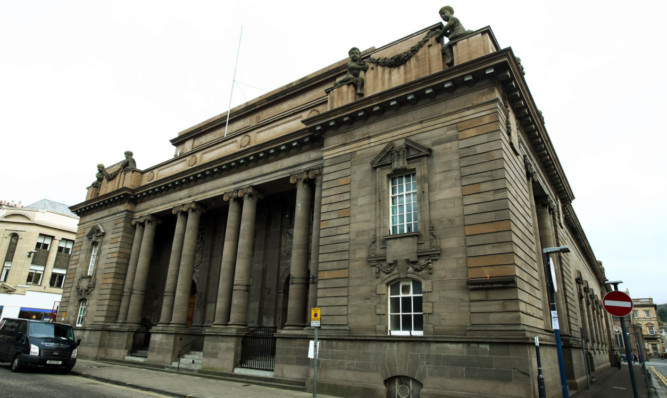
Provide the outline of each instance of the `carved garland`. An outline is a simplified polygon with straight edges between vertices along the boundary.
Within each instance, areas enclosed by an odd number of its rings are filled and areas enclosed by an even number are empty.
[[[404,64],[410,60],[431,38],[436,36],[440,33],[441,29],[436,29],[427,33],[426,36],[415,45],[410,48],[409,50],[391,57],[387,57],[379,58],[370,57],[365,61],[381,66],[393,68],[394,67],[398,67]]]

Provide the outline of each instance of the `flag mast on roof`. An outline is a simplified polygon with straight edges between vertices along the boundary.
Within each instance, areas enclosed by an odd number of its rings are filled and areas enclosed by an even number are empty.
[[[243,31],[243,26],[241,26],[239,41],[238,45],[237,54],[234,70],[232,85],[230,92],[230,96],[228,109],[225,127],[224,137],[228,136],[227,135],[231,108],[233,94],[235,82],[236,73],[238,62],[241,44],[242,35]]]

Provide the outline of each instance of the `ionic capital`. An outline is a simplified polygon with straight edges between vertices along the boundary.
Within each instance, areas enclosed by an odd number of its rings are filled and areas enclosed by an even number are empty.
[[[151,223],[157,223],[158,219],[152,215],[146,215],[133,219],[131,223],[134,226],[138,224],[143,224],[147,225]]]
[[[237,196],[238,198],[242,198],[245,200],[251,198],[262,199],[263,195],[255,188],[251,186],[249,187],[242,188],[238,190],[237,191]]]
[[[199,204],[195,202],[191,202],[189,203],[183,204],[176,206],[172,209],[172,214],[177,214],[180,212],[193,212],[198,211],[203,212],[204,208]]]
[[[316,179],[319,175],[323,174],[321,169],[312,169],[314,170],[309,170],[298,173],[290,176],[290,183],[295,184],[299,182],[305,182]]]

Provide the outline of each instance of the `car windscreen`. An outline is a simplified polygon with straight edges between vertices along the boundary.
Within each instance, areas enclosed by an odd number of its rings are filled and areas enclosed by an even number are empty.
[[[72,330],[71,326],[61,325],[62,324],[41,323],[37,323],[35,322],[30,324],[30,328],[29,335],[36,338],[54,338],[63,339],[74,340],[73,330]]]

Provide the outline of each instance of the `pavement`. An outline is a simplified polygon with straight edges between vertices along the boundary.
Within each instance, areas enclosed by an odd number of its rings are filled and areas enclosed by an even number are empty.
[[[578,398],[628,398],[634,397],[632,384],[627,362],[624,362],[620,370],[615,367],[608,368],[595,374],[595,382],[591,384],[591,388],[577,393],[571,396]],[[667,367],[664,361],[657,360],[653,362],[650,361],[646,362],[647,371],[651,374],[649,381],[654,388],[649,395],[647,384],[647,378],[643,372],[642,367],[638,362],[633,365],[634,374],[639,398],[667,398],[667,388],[661,379],[654,374],[651,368],[657,369],[663,375],[667,375]]]
[[[283,398],[313,397],[312,392],[303,392],[303,386],[284,386],[258,385],[263,381],[249,377],[236,381],[220,376],[180,372],[154,368],[148,368],[141,365],[125,362],[78,359],[72,374],[110,383],[170,396],[193,398],[241,397],[248,398]],[[624,398],[633,397],[633,391],[627,363],[623,363],[621,371],[614,367],[595,373],[595,380],[590,389],[579,392],[571,391],[570,396],[574,398]],[[653,374],[651,367],[658,370],[667,377],[667,363],[659,361],[646,363],[647,370],[652,374],[654,389],[650,395],[642,368],[638,363],[633,366],[639,398],[667,398],[667,379]],[[334,398],[333,396],[318,394],[319,398]],[[232,376],[242,378],[245,376]]]
[[[286,398],[313,397],[313,393],[304,391],[303,386],[285,385],[281,388],[274,387],[280,383],[265,383],[269,385],[260,385],[261,379],[240,375],[235,375],[236,381],[230,381],[229,377],[210,375],[203,375],[181,371],[177,372],[170,370],[143,366],[139,363],[81,359],[77,359],[77,362],[71,373],[76,375],[114,384],[169,396],[188,398],[218,398],[222,397],[265,398]],[[337,398],[329,395],[318,394],[319,398]]]

